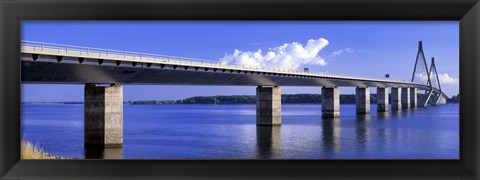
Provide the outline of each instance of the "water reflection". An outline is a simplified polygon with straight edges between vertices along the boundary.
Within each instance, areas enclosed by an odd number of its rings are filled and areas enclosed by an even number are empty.
[[[378,112],[377,115],[377,119],[380,120],[388,120],[390,118],[391,114],[390,112]]]
[[[393,108],[390,112],[390,114],[392,118],[393,119],[397,119],[401,116],[402,112],[402,110],[393,110]]]
[[[389,112],[378,112],[377,115],[378,124],[382,126],[378,128],[376,134],[377,134],[376,138],[377,137],[378,144],[381,148],[385,148],[389,143],[390,142],[389,139],[390,133],[389,129],[384,127],[386,123],[389,119],[391,115],[391,113]]]
[[[369,145],[368,144],[370,140],[370,130],[369,125],[371,118],[370,114],[357,114],[356,126],[355,135],[356,133],[357,146],[358,150],[361,150],[358,152],[366,152],[367,149]]]
[[[390,140],[390,133],[389,129],[383,128],[381,128],[377,130],[377,136],[378,142],[377,142],[380,147],[383,148],[387,147],[390,143],[389,138]]]
[[[280,148],[281,142],[281,137],[280,139],[281,131],[281,126],[261,126],[257,125],[256,129],[257,139],[257,152],[258,158],[263,159],[270,159],[280,154],[281,146]]]
[[[340,118],[322,118],[322,139],[323,145],[322,150],[325,152],[337,152],[340,146]]]
[[[22,131],[30,138],[42,145],[48,153],[88,159],[130,159],[134,158],[141,159],[250,159],[254,158],[263,159],[267,158],[278,159],[411,159],[415,158],[430,159],[458,159],[458,104],[408,110],[392,111],[378,114],[374,108],[369,116],[356,116],[355,105],[342,105],[342,117],[335,119],[321,118],[320,105],[290,105],[282,106],[282,125],[278,127],[257,127],[255,123],[255,115],[238,113],[237,111],[255,111],[255,105],[202,106],[198,105],[179,105],[125,106],[125,134],[131,134],[123,149],[84,149],[83,135],[84,127],[70,126],[68,122],[83,119],[83,106],[66,105],[51,107],[53,114],[46,115],[44,109],[37,110],[51,105],[29,105],[24,108],[26,116],[22,120],[26,125],[22,126]],[[39,121],[45,119],[66,119],[64,123],[60,123],[64,128],[48,123],[43,126],[29,123]],[[78,112],[74,117],[70,117],[71,111]],[[59,148],[59,144],[65,143],[65,147]],[[221,109],[223,114],[216,113]],[[178,113],[180,108],[184,113]]]
[[[408,118],[412,115],[412,111],[413,113],[414,109],[402,109],[401,117],[404,118]]]
[[[111,148],[93,147],[87,147],[89,148],[84,148],[84,153],[85,159],[123,159],[123,148]]]

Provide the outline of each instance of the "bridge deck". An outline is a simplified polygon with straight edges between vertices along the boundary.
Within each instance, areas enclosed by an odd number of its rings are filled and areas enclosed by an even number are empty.
[[[22,82],[27,83],[114,83],[139,84],[164,84],[219,85],[243,85],[316,86],[340,86],[363,87],[413,87],[426,90],[431,89],[428,85],[384,79],[378,79],[310,72],[304,72],[284,69],[237,65],[222,64],[218,62],[187,58],[122,51],[75,46],[42,43],[38,42],[23,41],[21,49],[22,71]],[[59,63],[57,57],[62,57]],[[36,54],[38,59],[34,60]]]

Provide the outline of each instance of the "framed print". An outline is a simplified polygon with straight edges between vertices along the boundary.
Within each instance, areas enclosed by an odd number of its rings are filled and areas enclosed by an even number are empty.
[[[389,2],[313,1],[183,1],[179,2],[157,1],[102,1],[82,2],[78,1],[44,2],[2,1],[1,96],[1,176],[6,179],[53,178],[184,178],[188,179],[225,178],[251,179],[256,178],[288,179],[311,178],[391,178],[477,179],[479,175],[478,154],[478,82],[479,6],[477,1],[393,1]]]

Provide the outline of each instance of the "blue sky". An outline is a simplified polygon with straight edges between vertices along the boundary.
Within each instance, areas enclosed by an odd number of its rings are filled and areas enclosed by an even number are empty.
[[[149,53],[217,60],[224,60],[234,56],[235,50],[251,55],[259,50],[264,54],[281,46],[297,44],[306,47],[309,40],[316,42],[322,39],[328,41],[315,55],[315,59],[322,59],[323,63],[297,63],[299,69],[306,67],[313,71],[377,78],[382,78],[386,73],[390,74],[390,79],[399,80],[410,80],[417,52],[418,41],[422,40],[428,65],[431,57],[435,57],[438,72],[443,82],[441,87],[447,95],[451,96],[459,92],[459,21],[267,21],[22,21],[22,40],[38,41]],[[124,85],[124,100],[173,100],[196,96],[243,94],[255,94],[255,86],[221,86]],[[28,84],[22,86],[22,101],[83,101],[83,85],[48,85]],[[321,87],[282,87],[282,93],[321,93]],[[354,88],[341,88],[341,94],[354,94]],[[267,63],[268,66],[278,66],[279,64]],[[375,92],[374,87],[370,91]]]

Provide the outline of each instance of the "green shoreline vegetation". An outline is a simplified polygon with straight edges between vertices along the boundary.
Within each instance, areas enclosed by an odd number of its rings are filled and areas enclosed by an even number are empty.
[[[124,101],[124,104],[133,105],[154,105],[177,104],[255,104],[256,102],[255,95],[230,95],[226,96],[197,96],[184,99],[176,100],[144,100],[128,101]],[[289,104],[321,104],[321,94],[282,94],[282,103]],[[340,104],[356,104],[356,99],[355,94],[345,94],[340,96]],[[22,102],[22,104],[83,104],[83,102],[67,101],[69,102]],[[459,103],[460,96],[458,94],[447,99],[447,103]],[[376,103],[376,94],[371,94],[370,99],[371,103]],[[419,94],[420,97],[424,95]]]

